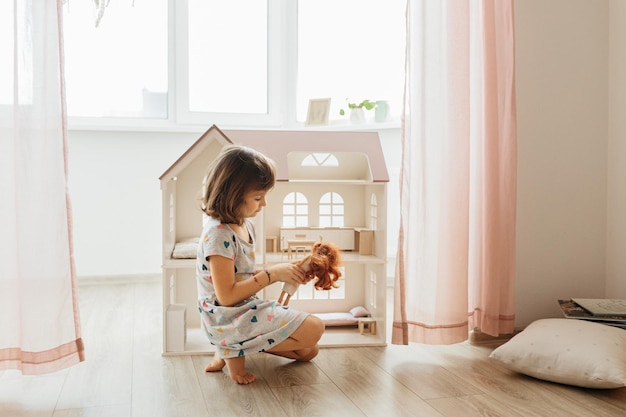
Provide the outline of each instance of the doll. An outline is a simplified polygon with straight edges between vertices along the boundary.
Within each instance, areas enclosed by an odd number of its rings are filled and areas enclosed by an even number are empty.
[[[342,273],[337,269],[340,263],[340,250],[334,243],[326,242],[317,242],[312,247],[311,254],[296,263],[299,266],[305,270],[307,278],[314,279],[314,286],[316,290],[328,290],[339,287],[336,283]],[[297,288],[297,284],[285,283],[278,301],[279,304],[286,306]]]

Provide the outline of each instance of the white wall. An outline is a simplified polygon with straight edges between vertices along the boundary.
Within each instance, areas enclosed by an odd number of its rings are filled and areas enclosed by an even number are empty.
[[[516,36],[519,157],[518,166],[517,257],[517,326],[523,326],[538,318],[561,316],[556,299],[572,297],[626,297],[626,222],[622,216],[626,211],[626,121],[623,116],[626,100],[626,3],[621,0],[517,0],[516,5]],[[70,130],[70,188],[74,211],[74,232],[76,265],[79,277],[160,273],[161,252],[161,197],[158,178],[204,131],[204,127],[190,133],[88,132]],[[390,174],[388,226],[389,255],[394,256],[398,225],[398,175],[401,148],[399,130],[382,131],[381,138]]]
[[[568,0],[522,0],[515,3],[519,157],[518,162],[517,260],[517,326],[523,326],[538,318],[561,315],[556,299],[574,297],[603,297],[605,293],[605,280],[607,173],[608,55],[608,1]]]
[[[609,117],[608,156],[607,242],[606,297],[611,298],[626,298],[626,116],[626,3],[622,0],[610,0],[609,5]]]
[[[95,276],[126,275],[160,273],[161,261],[161,198],[159,177],[201,134],[177,133],[95,132],[69,131],[69,143],[70,197],[72,201],[75,261],[78,277]]]

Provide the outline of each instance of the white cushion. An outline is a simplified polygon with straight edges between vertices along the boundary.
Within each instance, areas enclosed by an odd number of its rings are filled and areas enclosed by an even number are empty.
[[[177,259],[195,259],[197,256],[197,252],[199,239],[200,238],[196,237],[189,238],[183,239],[176,243],[172,254],[172,258]]]
[[[616,388],[626,386],[626,330],[606,325],[583,320],[567,319],[541,319],[532,323],[521,332],[492,352],[489,357],[496,360],[509,369],[543,380],[589,388]]]

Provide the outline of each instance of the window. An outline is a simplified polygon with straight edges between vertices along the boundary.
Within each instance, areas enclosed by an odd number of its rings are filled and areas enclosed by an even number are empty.
[[[316,290],[314,286],[313,280],[306,284],[298,286],[297,290],[292,297],[292,299],[299,300],[342,300],[346,298],[346,290],[345,267],[340,267],[338,268],[341,273],[341,277],[335,283],[339,286],[330,290]]]
[[[109,2],[102,12],[101,18],[96,28],[94,1],[70,1],[65,5],[63,21],[67,107],[69,116],[91,117],[168,119],[168,0],[132,1]]]
[[[0,3],[0,57],[12,57],[13,53],[14,35],[13,31],[14,27],[13,22],[13,2],[4,1]],[[0,79],[0,105],[7,105],[13,103],[13,72],[8,70],[10,66],[7,62],[3,64],[0,60],[0,65],[3,69]]]
[[[188,91],[188,107],[190,112],[266,114],[268,110],[268,38],[267,3],[259,0],[238,0],[234,1],[210,0],[189,0],[187,32],[188,46],[188,85],[183,91]]]
[[[330,119],[347,119],[349,115],[339,116],[340,108],[347,109],[347,100],[358,103],[365,99],[373,101],[387,100],[392,113],[400,114],[404,79],[405,17],[405,0],[382,1],[378,0],[298,0],[298,72],[297,97],[298,121],[305,121],[308,100],[312,98],[331,97]],[[368,118],[374,118],[372,113]]]
[[[375,194],[372,194],[370,198],[370,215],[369,228],[372,230],[376,230],[378,229],[377,225],[378,211],[377,203],[377,199]]]
[[[306,197],[304,194],[297,192],[291,192],[284,197],[283,204],[283,216],[282,227],[308,227],[308,202]]]
[[[344,227],[344,202],[342,197],[338,193],[330,192],[323,195],[320,200],[319,209],[319,227]]]
[[[377,276],[375,272],[374,271],[370,271],[369,276],[369,285],[370,289],[369,294],[369,304],[375,309],[377,305],[377,294],[376,290],[377,288]]]
[[[316,167],[335,167],[339,166],[337,157],[332,154],[328,153],[312,153],[305,157],[302,162],[301,166]]]
[[[232,0],[227,2],[216,0],[151,0],[139,2],[107,2],[97,28],[94,17],[94,1],[69,1],[64,6],[65,67],[68,111],[71,126],[78,124],[130,124],[133,120],[165,124],[201,124],[214,123],[236,126],[291,126],[304,124],[309,98],[332,97],[330,124],[348,124],[348,117],[338,115],[346,100],[387,100],[398,121],[401,108],[404,71],[404,24],[405,0],[343,0],[339,2],[328,0],[279,1],[275,0]]]

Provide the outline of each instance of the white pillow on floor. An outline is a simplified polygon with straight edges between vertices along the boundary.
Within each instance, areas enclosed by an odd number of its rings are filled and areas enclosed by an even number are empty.
[[[583,320],[569,319],[541,319],[532,323],[521,332],[492,352],[489,357],[496,360],[509,369],[543,380],[589,388],[616,388],[626,386],[626,330],[619,328]]]

